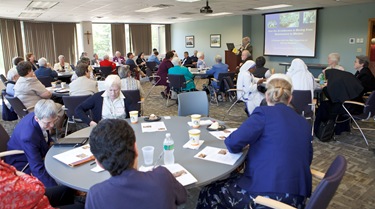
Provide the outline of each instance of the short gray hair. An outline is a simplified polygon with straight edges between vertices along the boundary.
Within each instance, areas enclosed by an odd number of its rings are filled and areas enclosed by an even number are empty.
[[[128,65],[124,65],[118,68],[118,74],[120,78],[120,79],[127,78],[129,74],[130,70],[130,66]]]
[[[338,53],[330,53],[328,56],[328,58],[332,61],[336,62],[337,64],[340,60],[340,54]]]
[[[215,58],[215,62],[220,63],[222,62],[222,57],[220,55],[216,55]]]
[[[103,56],[103,58],[104,60],[109,59],[109,54],[108,56],[107,54]]]
[[[247,57],[250,57],[251,55],[251,54],[248,50],[244,50],[243,49],[242,54],[246,54]]]
[[[112,86],[116,85],[114,86],[118,86],[121,90],[121,81],[119,76],[117,75],[109,75],[105,80],[105,86],[106,90],[109,90]]]
[[[173,62],[171,63],[175,66],[180,66],[180,61],[178,57],[174,57],[171,62]]]
[[[43,57],[38,60],[38,64],[41,66],[45,66],[47,63],[47,62],[46,58]]]
[[[58,61],[59,60],[63,58],[65,59],[64,55],[59,55],[58,57]]]
[[[199,58],[205,54],[202,52],[198,52],[197,55],[198,59]]]
[[[58,113],[58,110],[54,101],[50,99],[40,99],[36,104],[34,110],[35,115],[38,119],[49,118],[56,118]]]
[[[19,75],[17,70],[10,70],[9,72],[8,70],[7,79],[8,80],[13,80],[14,77],[18,75]]]

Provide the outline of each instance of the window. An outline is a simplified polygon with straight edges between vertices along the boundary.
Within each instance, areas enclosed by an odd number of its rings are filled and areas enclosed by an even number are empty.
[[[94,53],[97,53],[99,57],[102,57],[107,54],[111,57],[112,56],[112,49],[111,30],[111,25],[109,24],[92,24],[93,34]]]
[[[152,48],[156,48],[159,52],[159,53],[163,54],[166,53],[165,35],[165,25],[151,25],[152,41]]]

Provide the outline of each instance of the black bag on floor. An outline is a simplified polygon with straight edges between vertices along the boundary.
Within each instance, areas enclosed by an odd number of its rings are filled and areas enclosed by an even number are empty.
[[[329,141],[333,138],[334,134],[335,127],[336,123],[334,120],[330,120],[326,121],[322,121],[319,125],[319,128],[316,133],[316,136],[320,141],[325,142]]]

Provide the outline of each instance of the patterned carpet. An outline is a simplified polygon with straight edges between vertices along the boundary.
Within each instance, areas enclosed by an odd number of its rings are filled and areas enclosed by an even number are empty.
[[[360,208],[367,209],[371,209],[375,208],[375,156],[374,152],[367,149],[364,141],[358,130],[352,130],[352,133],[344,133],[340,136],[336,136],[335,140],[327,143],[323,143],[315,139],[313,143],[314,153],[312,168],[320,171],[325,172],[335,157],[340,154],[344,156],[348,162],[347,171],[342,182],[329,206],[330,209],[355,209]],[[214,105],[210,105],[210,116],[219,120],[224,120],[228,127],[238,127],[246,118],[243,102],[235,105],[229,116],[226,112],[232,103],[228,102],[221,102],[218,106]],[[144,115],[149,115],[152,113],[158,115],[177,115],[177,106],[174,101],[170,102],[169,107],[166,106],[166,100],[161,98],[160,93],[164,87],[155,87],[144,104]],[[188,209],[195,208],[195,204],[199,190],[199,188],[190,189],[188,203],[183,207]],[[17,121],[13,122],[7,122],[0,120],[1,123],[5,128],[9,134],[11,134]],[[365,131],[371,147],[375,147],[375,132]],[[359,124],[375,128],[374,120],[370,122],[362,122]],[[151,85],[148,83],[143,83],[142,85],[146,93],[149,90]],[[200,89],[205,80],[198,80],[197,88]],[[314,189],[319,181],[313,178]]]

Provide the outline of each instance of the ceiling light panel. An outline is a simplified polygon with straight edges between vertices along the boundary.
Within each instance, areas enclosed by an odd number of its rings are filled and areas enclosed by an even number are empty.
[[[33,1],[26,7],[36,9],[49,9],[57,5],[60,2],[46,1]]]
[[[283,4],[280,4],[276,5],[272,5],[272,6],[258,7],[253,9],[260,10],[267,10],[276,9],[288,7],[290,7],[293,5]]]

